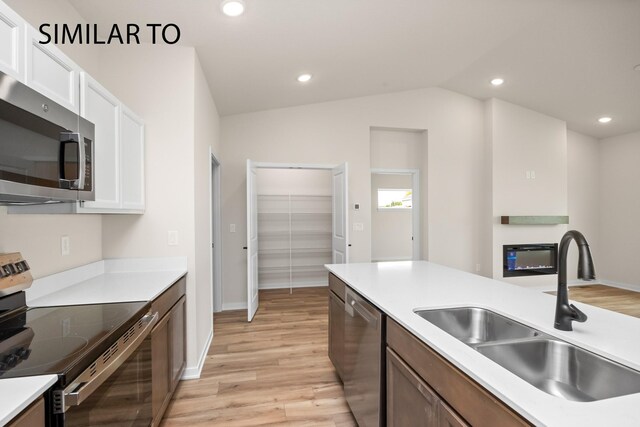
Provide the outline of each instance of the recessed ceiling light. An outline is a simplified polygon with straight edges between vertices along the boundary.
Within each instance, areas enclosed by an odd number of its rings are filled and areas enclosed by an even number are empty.
[[[608,123],[612,121],[612,118],[610,117],[604,116],[606,117],[600,117],[597,121],[603,124],[604,124]]]
[[[302,74],[297,77],[297,81],[303,83],[307,82],[311,80],[312,76],[311,74]]]
[[[504,83],[504,79],[502,78],[495,78],[490,81],[493,86],[499,86],[503,84]]]
[[[224,0],[221,4],[221,9],[224,14],[231,17],[236,17],[242,15],[245,9],[245,5],[243,0]]]

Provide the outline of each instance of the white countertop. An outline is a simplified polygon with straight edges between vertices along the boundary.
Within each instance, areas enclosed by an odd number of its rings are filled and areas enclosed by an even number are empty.
[[[108,259],[35,280],[30,288],[26,290],[27,305],[31,307],[108,303],[136,301],[149,301],[154,299],[187,273],[187,261],[185,257],[171,258]],[[57,375],[47,375],[30,377],[0,379],[0,425],[6,424],[55,383]]]
[[[0,405],[0,426],[3,426],[9,422],[45,392],[51,386],[57,381],[57,375],[44,375],[38,376],[22,378],[12,378],[0,380],[0,396],[2,396],[2,402]]]
[[[555,297],[550,295],[424,261],[327,265],[328,269],[392,318],[526,418],[536,425],[557,426],[577,425],[586,426],[640,426],[640,393],[592,402],[575,402],[552,396],[536,388],[414,313],[413,309],[470,306],[487,308],[631,367],[640,371],[640,319],[580,303],[575,303],[589,317],[586,323],[573,323],[574,332],[565,332],[554,329]]]
[[[150,301],[154,299],[187,273],[187,267],[186,258],[110,259],[101,261],[36,280],[26,292],[27,305],[31,307],[109,303],[136,301]]]

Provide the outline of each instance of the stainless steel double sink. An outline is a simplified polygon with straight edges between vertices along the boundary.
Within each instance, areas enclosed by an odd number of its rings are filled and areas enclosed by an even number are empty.
[[[625,366],[486,309],[474,307],[423,310],[415,310],[415,313],[539,389],[549,394],[573,401],[588,402],[626,395],[640,392],[640,373]]]

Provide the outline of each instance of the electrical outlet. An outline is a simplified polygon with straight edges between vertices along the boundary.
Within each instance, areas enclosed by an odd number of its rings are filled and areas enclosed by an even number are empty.
[[[230,225],[229,229],[230,233],[235,233],[236,231],[236,224],[230,224]]]
[[[168,230],[168,239],[167,241],[169,246],[177,246],[178,244],[178,231],[174,230],[170,230],[169,232]]]
[[[475,268],[475,272],[480,272],[481,268],[481,264],[477,263],[479,264],[476,264]]]
[[[66,236],[61,236],[60,246],[61,254],[62,256],[66,256],[70,255],[70,240],[69,236],[64,235]]]

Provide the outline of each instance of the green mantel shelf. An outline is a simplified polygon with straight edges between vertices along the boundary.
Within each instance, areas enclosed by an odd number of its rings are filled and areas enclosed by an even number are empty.
[[[512,225],[548,225],[569,224],[569,216],[501,216],[501,224]]]

